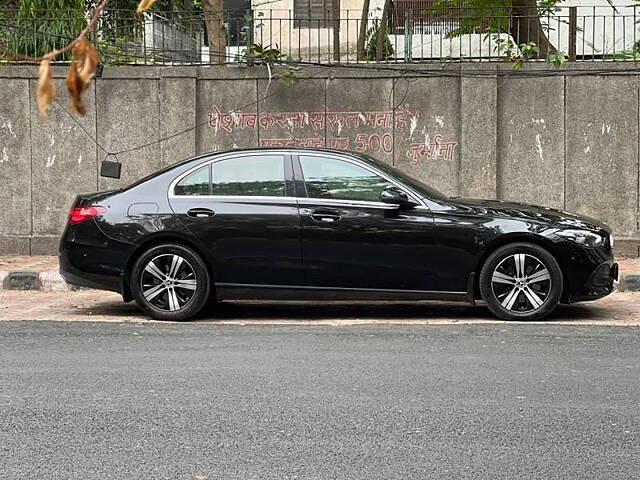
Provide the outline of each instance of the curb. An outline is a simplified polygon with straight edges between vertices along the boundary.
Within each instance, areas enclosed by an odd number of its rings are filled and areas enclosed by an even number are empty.
[[[76,287],[68,285],[57,271],[33,272],[14,272],[0,271],[0,290],[42,291],[44,292],[63,291],[69,291],[76,290]]]
[[[0,290],[43,291],[41,292],[71,291],[84,290],[85,288],[68,285],[57,271],[31,272],[14,272],[0,271]],[[616,290],[620,292],[640,292],[640,274],[622,274]]]
[[[625,274],[621,275],[619,284],[618,285],[617,290],[623,292],[636,292],[640,291],[640,274]]]

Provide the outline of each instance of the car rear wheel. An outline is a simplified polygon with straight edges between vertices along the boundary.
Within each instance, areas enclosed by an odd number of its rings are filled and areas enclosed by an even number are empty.
[[[506,320],[539,320],[545,318],[557,307],[562,292],[563,278],[561,270],[555,258],[545,249],[537,245],[526,243],[514,243],[500,248],[490,255],[482,268],[480,278],[480,291],[488,307],[496,317]]]
[[[179,321],[187,320],[198,314],[209,300],[210,292],[210,279],[206,266],[200,256],[193,250],[185,246],[177,244],[162,244],[151,248],[142,254],[134,264],[131,274],[131,286],[133,297],[140,308],[155,319]]]

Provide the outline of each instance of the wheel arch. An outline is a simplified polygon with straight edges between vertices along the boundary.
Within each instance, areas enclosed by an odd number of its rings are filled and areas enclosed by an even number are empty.
[[[552,255],[562,270],[563,265],[556,247],[553,242],[544,236],[531,233],[517,232],[500,236],[486,246],[479,257],[472,272],[474,285],[473,295],[474,299],[481,299],[479,284],[480,280],[480,273],[489,256],[499,248],[514,243],[528,243],[536,245],[545,249]],[[569,291],[567,276],[563,273],[563,292]]]
[[[146,237],[143,242],[139,244],[129,257],[124,271],[123,280],[123,297],[125,301],[129,301],[133,299],[130,287],[130,276],[134,264],[141,254],[152,247],[166,243],[174,243],[188,247],[195,251],[203,260],[207,268],[211,282],[211,295],[215,296],[215,285],[212,267],[209,256],[205,254],[205,250],[198,240],[179,232],[160,232]]]

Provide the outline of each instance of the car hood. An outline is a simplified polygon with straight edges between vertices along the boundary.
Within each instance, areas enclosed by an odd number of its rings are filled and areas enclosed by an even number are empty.
[[[568,212],[552,208],[533,205],[515,202],[510,202],[498,200],[491,200],[457,198],[450,200],[453,204],[469,208],[475,209],[498,216],[515,217],[536,221],[552,224],[560,228],[569,228],[584,229],[594,231],[605,230],[611,234],[611,229],[604,223],[600,221],[589,217]]]

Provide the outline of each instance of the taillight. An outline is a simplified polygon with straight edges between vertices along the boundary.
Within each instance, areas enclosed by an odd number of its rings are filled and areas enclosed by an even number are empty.
[[[106,208],[102,206],[88,206],[84,207],[75,207],[70,209],[69,216],[69,224],[77,224],[102,214],[106,211]]]

